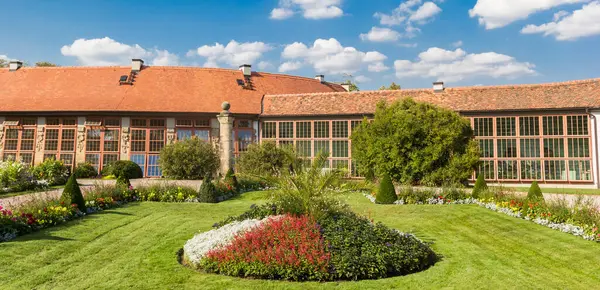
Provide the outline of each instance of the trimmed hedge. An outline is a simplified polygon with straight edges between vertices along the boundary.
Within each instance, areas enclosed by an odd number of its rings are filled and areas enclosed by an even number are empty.
[[[93,167],[91,163],[85,162],[81,162],[83,163],[78,163],[73,173],[73,176],[74,174],[76,178],[94,178],[98,176],[98,171]]]
[[[143,172],[139,165],[133,161],[127,160],[120,160],[112,163],[102,171],[102,174],[106,176],[110,175],[114,175],[118,180],[120,177],[124,177],[128,179],[134,179],[143,178]]]
[[[208,203],[216,203],[218,202],[217,197],[217,192],[215,186],[212,181],[212,177],[211,174],[207,174],[203,181],[202,182],[199,192],[198,197],[199,202]]]
[[[81,212],[86,212],[86,207],[84,198],[80,188],[74,175],[71,175],[67,182],[62,194],[60,201],[65,203],[69,205],[76,204],[78,208]]]
[[[199,180],[208,174],[214,175],[217,171],[220,162],[218,154],[215,148],[209,143],[197,138],[189,139],[177,142],[164,147],[161,151],[159,160],[159,164],[165,177],[177,179],[184,179]]]
[[[533,181],[529,189],[527,197],[527,200],[534,201],[539,201],[543,202],[544,201],[544,197],[540,187],[539,186],[537,182],[538,181]]]
[[[477,199],[478,197],[479,199],[480,194],[485,191],[488,190],[488,187],[484,177],[483,174],[479,174],[477,178],[476,182],[472,191],[472,197]]]
[[[376,202],[380,204],[393,204],[397,199],[397,195],[393,184],[391,179],[389,175],[386,174],[381,181],[378,192],[376,198]]]

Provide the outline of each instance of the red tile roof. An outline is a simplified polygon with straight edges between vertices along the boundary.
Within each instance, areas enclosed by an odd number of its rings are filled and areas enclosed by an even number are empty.
[[[392,101],[412,96],[417,101],[427,102],[461,112],[506,111],[541,110],[600,108],[600,79],[590,79],[586,80],[544,84],[479,87],[447,88],[442,93],[434,93],[433,89],[414,89],[394,91],[366,91],[346,93],[328,93],[281,95],[266,95],[264,101],[264,116],[297,116],[320,115],[358,115],[374,113],[377,103],[381,100]]]
[[[316,79],[266,73],[252,72],[253,90],[244,89],[236,83],[238,79],[243,79],[241,71],[236,70],[182,67],[145,67],[135,79],[134,85],[119,85],[120,76],[129,74],[131,67],[77,67],[31,68],[26,67],[10,73],[7,69],[0,69],[0,112],[171,112],[202,112],[211,113],[220,112],[222,101],[230,101],[232,113],[247,114],[259,114],[261,110],[261,99],[266,94],[289,94],[344,91],[341,86],[328,83],[322,84]]]

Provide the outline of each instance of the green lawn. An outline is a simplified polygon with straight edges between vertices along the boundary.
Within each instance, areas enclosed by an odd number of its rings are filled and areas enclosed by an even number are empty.
[[[543,193],[556,194],[568,194],[589,195],[600,195],[600,190],[598,189],[589,189],[569,188],[541,188],[541,189]],[[513,190],[519,192],[528,192],[529,188],[530,187],[501,187],[509,190]]]
[[[176,253],[196,232],[209,230],[212,224],[229,214],[241,213],[253,203],[261,200],[263,193],[249,193],[242,198],[215,205],[203,204],[182,204],[140,203],[94,215],[56,228],[21,237],[11,242],[0,244],[0,289],[81,289],[86,288],[119,289],[270,289],[286,288],[303,289],[337,288],[342,289],[379,289],[402,288],[422,289],[439,288],[474,289],[478,288],[501,289],[509,288],[518,289],[592,289],[600,286],[600,244],[587,241],[522,220],[513,218],[472,205],[461,206],[384,206],[372,204],[357,193],[349,197],[348,202],[359,212],[400,230],[413,232],[423,239],[435,242],[433,248],[444,256],[443,260],[427,271],[402,277],[371,281],[328,283],[298,283],[241,279],[223,276],[202,274],[180,266],[176,260]]]

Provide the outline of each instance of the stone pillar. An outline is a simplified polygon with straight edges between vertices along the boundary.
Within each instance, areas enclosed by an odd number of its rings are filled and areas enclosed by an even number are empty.
[[[4,125],[5,117],[1,116],[0,115],[0,160],[2,160],[1,158],[3,158],[4,140]]]
[[[232,137],[233,129],[233,125],[234,119],[229,110],[231,105],[227,102],[225,102],[221,105],[223,110],[217,117],[220,124],[220,134],[219,147],[221,167],[220,173],[224,176],[226,173],[233,165],[234,145]]]
[[[130,117],[122,117],[121,122],[121,136],[120,143],[121,145],[120,160],[129,160],[130,137]]]
[[[167,145],[173,144],[175,142],[176,138],[176,132],[175,128],[176,126],[176,122],[175,118],[168,118],[166,119],[167,137]]]
[[[35,151],[33,163],[34,165],[42,163],[44,160],[44,150],[45,144],[44,140],[45,134],[44,129],[45,131],[45,121],[46,121],[45,117],[38,117],[37,120],[37,124],[36,137],[34,149]]]
[[[78,117],[77,120],[77,139],[75,156],[75,160],[76,164],[79,163],[85,162],[85,149],[86,129],[85,127],[86,117]]]

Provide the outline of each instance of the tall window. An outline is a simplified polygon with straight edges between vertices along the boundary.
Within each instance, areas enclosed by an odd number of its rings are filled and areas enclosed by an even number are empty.
[[[86,122],[86,150],[85,161],[90,163],[99,172],[111,163],[115,161],[119,160],[120,121],[120,118],[88,118]]]
[[[584,115],[553,115],[547,116],[489,117],[473,117],[473,129],[480,148],[482,162],[474,175],[483,174],[487,180],[513,181],[531,181],[536,180],[556,182],[576,181],[592,181],[591,139],[588,116]]]
[[[166,143],[166,134],[165,119],[132,118],[131,123],[131,148],[130,159],[141,167],[146,177],[160,177],[162,174],[158,164],[159,153]]]
[[[68,118],[63,118],[47,117],[46,122],[44,149],[44,159],[52,158],[63,161],[66,166],[72,169],[75,163],[76,125],[76,120],[74,117]]]
[[[35,148],[34,147],[37,124],[37,118],[12,118],[5,121],[4,143],[3,160],[16,160],[24,163],[33,164]]]
[[[234,123],[233,139],[234,141],[234,153],[237,157],[241,153],[245,152],[250,144],[255,143],[254,137],[255,131],[252,125],[252,121],[248,120],[236,120]]]
[[[204,141],[209,142],[210,138],[210,119],[195,119],[197,120],[189,119],[176,119],[177,136],[177,140],[185,140],[194,137],[198,138]]]

